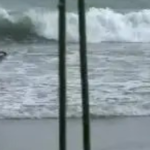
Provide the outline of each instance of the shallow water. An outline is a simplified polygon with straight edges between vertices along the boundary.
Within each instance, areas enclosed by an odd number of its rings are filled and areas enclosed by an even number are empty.
[[[149,129],[150,121],[148,117],[135,118],[119,118],[105,119],[91,120],[91,149],[96,150],[101,150],[99,149],[106,150],[149,150],[150,146],[150,141],[149,136],[150,132]],[[59,148],[58,143],[58,119],[42,120],[0,120],[0,148],[4,150],[21,150],[19,149],[28,150],[30,149],[35,150],[47,150],[51,149],[55,150]],[[83,149],[82,140],[82,128],[80,119],[68,119],[67,126],[67,149],[71,149],[74,150],[79,149],[79,150]]]
[[[90,88],[90,98],[91,114],[93,117],[108,116],[137,116],[150,115],[149,107],[150,107],[149,99],[150,93],[149,94],[150,86],[150,73],[149,68],[150,62],[149,58],[150,54],[149,48],[150,44],[126,43],[102,43],[100,44],[89,44],[88,47],[89,82]],[[6,50],[9,54],[6,60],[3,61],[0,66],[0,80],[1,84],[0,97],[0,118],[43,118],[48,117],[52,118],[58,117],[58,75],[57,77],[58,70],[57,43],[48,43],[46,44],[12,44],[3,46],[3,50]],[[79,61],[78,44],[69,44],[67,48],[67,84],[68,82],[67,93],[68,117],[77,117],[81,116],[80,80],[79,69]]]

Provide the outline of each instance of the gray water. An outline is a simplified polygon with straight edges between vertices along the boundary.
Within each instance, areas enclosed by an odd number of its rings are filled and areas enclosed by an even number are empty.
[[[99,7],[104,8],[109,7],[115,9],[145,9],[150,7],[150,1],[148,0],[125,0],[127,1],[121,0],[86,0],[86,7]],[[11,8],[9,9],[16,8],[27,8],[40,7],[44,7],[52,9],[56,9],[57,7],[58,1],[54,0],[25,0],[27,1],[21,0],[1,0],[1,5],[5,7],[6,8]],[[73,0],[66,0],[67,6],[68,9],[71,10],[76,9],[77,5],[77,1]]]
[[[150,34],[149,30],[150,26],[150,11],[149,9],[150,1],[120,1],[116,0],[110,1],[90,0],[86,1],[87,11],[86,10],[87,21],[88,63],[90,92],[90,111],[92,117],[127,116],[150,116],[150,91],[150,73],[149,69],[150,61],[150,43]],[[27,1],[16,0],[4,1],[2,0],[0,10],[0,49],[7,52],[8,56],[0,65],[0,118],[58,118],[58,28],[57,1],[52,1],[48,0],[40,1],[27,0]],[[68,1],[67,24],[67,78],[67,117],[80,117],[82,112],[81,107],[80,84],[79,65],[78,38],[78,16],[76,12],[76,6],[75,1]]]

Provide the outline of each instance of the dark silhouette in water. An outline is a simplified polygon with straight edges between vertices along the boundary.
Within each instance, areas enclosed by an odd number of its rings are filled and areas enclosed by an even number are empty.
[[[4,60],[7,55],[7,53],[3,51],[0,51],[0,62],[1,60],[2,62],[3,58]]]

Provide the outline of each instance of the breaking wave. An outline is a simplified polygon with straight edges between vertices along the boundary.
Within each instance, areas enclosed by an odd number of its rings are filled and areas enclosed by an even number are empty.
[[[111,41],[118,42],[150,42],[150,10],[143,10],[135,12],[124,13],[120,13],[108,8],[105,9],[101,8],[91,8],[86,12],[87,22],[87,39],[89,43],[95,43]],[[50,11],[33,9],[26,12],[15,14],[4,9],[5,8],[0,8],[0,39],[2,40],[6,39],[21,40],[33,40],[37,39],[54,40],[58,41],[58,15],[57,11]],[[77,13],[73,12],[67,12],[67,42],[78,42],[78,17]]]

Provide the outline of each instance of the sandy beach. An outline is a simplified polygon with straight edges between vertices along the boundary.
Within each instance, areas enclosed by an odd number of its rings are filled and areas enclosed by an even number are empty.
[[[92,150],[150,150],[150,117],[136,117],[134,118],[119,118],[101,119],[97,119],[91,120],[91,132]],[[58,150],[58,119],[44,119],[42,120],[0,120],[0,150]],[[81,124],[81,119],[68,119],[68,125],[67,123],[68,133],[68,141],[67,145],[68,150],[82,150],[82,139],[81,135],[82,131]]]

